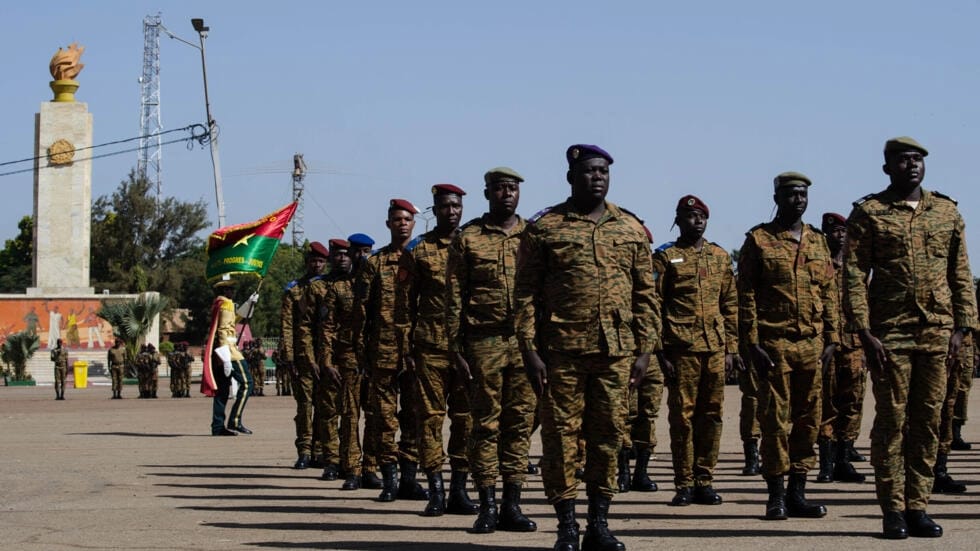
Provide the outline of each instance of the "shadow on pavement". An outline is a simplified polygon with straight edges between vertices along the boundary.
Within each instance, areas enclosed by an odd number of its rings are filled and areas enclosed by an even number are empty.
[[[253,542],[246,544],[258,547],[265,547],[285,549],[303,548],[347,550],[388,549],[396,548],[403,549],[423,549],[427,551],[523,551],[540,550],[540,546],[536,547],[517,546],[510,544],[505,546],[488,544],[484,545],[469,543],[439,543],[431,542],[411,544],[403,541],[381,542],[334,541],[316,542],[277,542]]]
[[[114,432],[96,432],[74,433],[66,433],[66,436],[117,436],[134,437],[157,438],[168,438],[191,437],[200,437],[206,435],[194,434],[177,434],[155,433],[149,433],[127,432],[116,431]]]

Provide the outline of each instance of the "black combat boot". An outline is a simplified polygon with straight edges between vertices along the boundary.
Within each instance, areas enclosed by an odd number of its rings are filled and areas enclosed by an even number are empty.
[[[556,512],[558,520],[557,533],[557,540],[552,551],[579,551],[579,531],[580,527],[575,518],[575,499],[565,499],[554,504],[554,508]]]
[[[964,422],[961,420],[953,420],[953,439],[951,445],[951,449],[957,451],[967,451],[972,449],[972,445],[962,439],[962,429]]]
[[[937,456],[934,468],[934,477],[933,492],[949,494],[964,493],[967,489],[965,485],[957,482],[948,474],[947,465],[948,455],[940,453]],[[912,526],[910,522],[910,532]]]
[[[752,439],[743,442],[744,462],[744,467],[741,474],[747,476],[758,475],[761,473],[760,466],[758,444],[756,439]]]
[[[649,448],[637,449],[635,453],[636,457],[634,469],[630,486],[630,489],[637,491],[650,492],[658,491],[658,485],[650,479],[647,472],[649,460],[651,456],[651,452]]]
[[[374,471],[364,471],[361,476],[360,484],[363,489],[381,489],[383,486],[383,482]]]
[[[433,517],[442,516],[446,511],[446,499],[444,487],[444,482],[441,470],[437,468],[427,472],[429,500],[421,516]]]
[[[607,516],[610,504],[610,498],[602,496],[597,492],[590,492],[589,499],[587,522],[585,534],[582,539],[582,551],[625,551],[625,546],[609,532]]]
[[[781,474],[777,476],[765,476],[764,478],[767,484],[767,488],[769,496],[766,507],[765,520],[786,520],[788,516],[785,500],[785,493],[784,478]]]
[[[848,441],[848,446],[846,452],[848,461],[852,463],[857,462],[865,462],[867,461],[866,457],[862,455],[855,449],[854,445],[854,441]]]
[[[693,502],[702,505],[718,505],[722,503],[723,499],[713,488],[710,480],[705,480],[701,481],[696,481],[693,493]]]
[[[618,466],[617,471],[617,484],[619,492],[624,493],[630,491],[631,481],[631,477],[629,467],[629,449],[624,448],[619,451],[617,459]]]
[[[692,488],[687,486],[676,488],[676,492],[669,505],[677,507],[684,506],[689,506],[693,501],[693,497]]]
[[[300,453],[298,458],[294,465],[293,469],[307,469],[310,465],[310,454]]]
[[[503,493],[502,502],[500,506],[497,528],[503,531],[520,532],[532,532],[536,531],[537,527],[536,523],[524,515],[520,507],[521,487],[520,483],[512,482],[505,482],[503,488]]]
[[[382,480],[382,491],[378,499],[383,502],[391,502],[395,500],[399,490],[397,476],[398,478],[397,465],[390,463],[381,466]]]
[[[404,499],[422,501],[427,501],[429,497],[428,491],[419,484],[416,478],[418,465],[414,462],[403,458],[399,460],[399,466],[401,470],[400,481],[398,487],[398,499]]]
[[[805,490],[807,473],[790,473],[786,499],[786,508],[788,516],[806,518],[820,518],[826,515],[827,511],[825,506],[808,502],[805,496]]]
[[[905,518],[908,528],[909,535],[916,537],[940,537],[944,534],[942,527],[936,523],[928,516],[924,510],[907,510],[905,513]]]
[[[341,487],[341,490],[349,491],[352,490],[357,490],[361,488],[361,476],[359,475],[351,474],[346,477]]]
[[[498,521],[498,508],[495,499],[495,486],[489,486],[487,487],[478,489],[480,503],[478,516],[474,523],[471,531],[474,533],[491,533],[496,530]]]
[[[332,463],[327,463],[321,475],[321,479],[328,481],[333,481],[338,479],[339,475],[339,465]]]
[[[834,464],[834,480],[842,482],[859,483],[864,482],[866,477],[862,474],[858,472],[848,459],[848,450],[852,448],[853,443],[848,441],[838,441],[836,449],[836,458]]]
[[[529,460],[527,465],[526,472],[527,474],[531,475],[535,475],[539,474],[540,471],[538,466]]]
[[[446,513],[453,514],[469,515],[478,514],[479,506],[471,500],[466,491],[466,484],[468,473],[456,470],[452,470],[451,475],[450,489],[446,509]]]
[[[819,471],[815,480],[819,483],[828,483],[834,481],[834,442],[828,439],[822,438],[818,440],[819,462]]]
[[[885,539],[906,539],[908,536],[908,529],[904,514],[904,512],[898,511],[889,511],[884,513],[882,525],[882,537]]]

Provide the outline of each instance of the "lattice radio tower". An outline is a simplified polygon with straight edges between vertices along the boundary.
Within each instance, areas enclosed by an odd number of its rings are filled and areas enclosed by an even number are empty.
[[[303,158],[303,154],[299,153],[294,155],[294,168],[292,174],[292,200],[298,204],[292,220],[292,240],[294,248],[302,246],[305,240],[304,219],[302,195],[304,190],[304,180],[307,172],[307,168]]]
[[[143,19],[144,43],[142,74],[139,80],[141,93],[140,136],[137,165],[137,173],[148,180],[155,188],[157,202],[161,201],[162,185],[162,149],[160,133],[163,129],[160,108],[160,52],[159,33],[161,26],[161,14],[149,15]]]

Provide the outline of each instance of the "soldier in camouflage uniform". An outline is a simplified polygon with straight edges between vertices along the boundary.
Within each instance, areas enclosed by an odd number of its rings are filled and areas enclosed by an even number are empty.
[[[980,355],[980,348],[977,344],[977,333],[970,334],[973,353],[973,358],[962,358],[958,386],[953,415],[951,450],[966,451],[973,449],[971,444],[962,438],[962,428],[967,420],[968,403],[969,395]]]
[[[740,252],[738,279],[740,338],[747,344],[766,402],[761,418],[762,438],[762,469],[769,493],[765,519],[782,521],[786,516],[816,518],[826,515],[826,507],[807,502],[805,495],[807,473],[816,463],[813,449],[821,419],[821,392],[822,372],[829,364],[839,339],[838,295],[829,248],[820,231],[801,221],[808,203],[809,178],[796,172],[778,174],[774,181],[774,197],[778,210],[773,221],[756,226],[749,231]],[[783,486],[788,471],[789,487]]]
[[[738,349],[746,370],[737,372],[739,390],[741,395],[739,417],[739,431],[743,446],[744,465],[741,474],[747,476],[757,475],[761,473],[760,467],[758,442],[761,437],[761,428],[758,414],[766,408],[760,402],[759,382],[757,371],[751,364],[749,352],[743,341]]]
[[[419,462],[428,479],[429,501],[422,516],[439,516],[445,513],[476,514],[476,506],[466,494],[465,483],[469,469],[466,454],[466,446],[471,427],[470,408],[464,382],[450,362],[445,322],[446,308],[446,264],[450,244],[457,231],[463,211],[462,198],[465,192],[452,184],[437,184],[431,188],[436,225],[434,229],[414,239],[400,259],[401,267],[408,275],[406,279],[408,304],[403,308],[397,305],[397,309],[409,314],[408,352],[405,358],[407,368],[416,375],[418,396]],[[451,471],[451,483],[448,503],[445,495],[442,466],[448,452]],[[450,438],[445,452],[442,434],[447,412],[450,420]]]
[[[949,369],[953,368],[965,334],[977,327],[977,308],[965,237],[965,225],[953,199],[922,188],[927,150],[910,137],[900,137],[885,142],[883,171],[890,177],[890,187],[857,201],[848,220],[845,307],[852,329],[859,332],[871,375],[877,410],[872,430],[871,462],[874,468],[878,500],[884,514],[882,531],[885,538],[940,537],[943,530],[926,513],[934,476],[933,469],[946,459],[937,457],[939,422]]]
[[[193,357],[188,351],[189,342],[183,341],[180,343],[181,361],[183,368],[181,374],[182,381],[181,385],[184,390],[184,398],[190,398],[190,393],[192,374]]]
[[[395,312],[395,304],[407,304],[407,272],[400,268],[400,259],[410,241],[415,222],[416,207],[405,199],[391,199],[386,224],[391,234],[391,242],[370,257],[355,284],[355,335],[358,354],[365,358],[368,372],[368,408],[372,416],[366,429],[364,447],[376,453],[383,477],[383,488],[378,500],[388,502],[397,498],[427,500],[429,494],[417,481],[417,391],[413,373],[405,372],[405,361],[408,312]],[[400,428],[401,436],[397,444],[395,438]],[[401,466],[401,483],[396,479]]]
[[[605,199],[609,185],[610,155],[595,145],[572,145],[566,152],[571,198],[537,215],[528,225],[522,238],[515,285],[515,328],[526,371],[539,398],[543,457],[541,470],[547,499],[555,508],[559,520],[556,550],[578,549],[580,532],[574,516],[578,482],[575,476],[576,441],[580,431],[585,435],[587,456],[584,477],[589,501],[587,526],[583,542],[584,548],[625,549],[608,529],[608,510],[616,488],[617,456],[623,440],[626,387],[641,382],[652,354],[659,346],[659,321],[656,314],[649,239],[640,220]]]
[[[526,222],[516,214],[523,177],[511,168],[497,167],[486,172],[484,195],[490,204],[488,212],[464,225],[450,247],[448,257],[445,320],[450,355],[461,379],[467,381],[472,421],[468,445],[469,463],[480,498],[479,515],[472,528],[475,533],[488,533],[498,529],[510,531],[535,531],[537,525],[524,515],[520,507],[520,496],[525,482],[533,419],[537,401],[524,372],[514,332],[514,287],[517,253]],[[496,502],[496,487],[498,474],[504,485],[503,501],[499,509]]]
[[[857,471],[851,463],[854,441],[859,434],[863,403],[865,374],[864,355],[857,334],[846,330],[841,309],[839,315],[842,321],[839,330],[840,345],[835,352],[833,359],[824,372],[822,382],[822,419],[817,441],[819,453],[819,471],[815,482],[830,482],[835,481],[859,483],[865,481],[865,476]],[[846,219],[838,213],[823,213],[821,226],[830,250],[835,273],[840,308],[843,308],[843,246],[846,239]]]
[[[948,471],[948,456],[953,448],[954,434],[953,428],[956,402],[961,383],[961,374],[964,370],[963,365],[968,363],[972,370],[974,352],[972,332],[965,334],[958,356],[953,360],[952,368],[948,374],[946,392],[942,408],[939,429],[939,442],[936,463],[934,467],[934,480],[932,492],[936,493],[957,494],[966,492],[968,486],[954,480]]]
[[[272,359],[275,365],[276,391],[276,396],[291,396],[291,368],[284,359],[284,355],[282,349],[282,343],[272,354]]]
[[[63,346],[62,339],[56,340],[56,348],[50,351],[50,358],[54,365],[54,376],[56,396],[56,400],[64,400],[65,380],[66,382],[69,359],[67,349]]]
[[[159,373],[160,357],[155,347],[151,342],[146,345],[144,361],[146,371],[147,383],[147,398],[157,399]]]
[[[182,396],[183,392],[180,388],[181,380],[180,371],[181,367],[177,364],[177,359],[179,352],[179,343],[173,347],[175,348],[166,356],[168,366],[170,373],[169,382],[172,398],[177,398]]]
[[[623,444],[617,459],[618,470],[617,475],[617,485],[620,492],[636,491],[653,492],[658,490],[658,485],[650,479],[647,469],[657,444],[655,423],[660,411],[664,386],[664,376],[659,364],[655,360],[638,386],[627,388],[626,427]],[[629,461],[631,454],[637,459],[631,476],[629,468]],[[582,461],[584,465],[584,440],[580,446]]]
[[[314,438],[314,410],[315,390],[321,379],[320,368],[317,364],[313,339],[319,333],[313,325],[318,313],[311,311],[318,305],[308,289],[313,282],[320,281],[329,256],[327,249],[320,242],[312,242],[306,256],[306,272],[303,277],[289,283],[286,287],[281,306],[281,359],[291,370],[292,393],[296,402],[297,412],[294,418],[296,429],[296,446],[298,458],[294,465],[295,469],[307,469],[315,457],[322,458],[321,438]]]
[[[738,352],[738,298],[730,256],[723,248],[703,238],[710,212],[707,205],[697,197],[688,194],[677,202],[675,222],[680,230],[679,240],[659,246],[653,257],[653,271],[663,324],[662,349],[659,358],[667,383],[670,433],[676,495],[670,503],[676,507],[692,504],[718,505],[723,501],[712,487],[713,473],[717,463],[722,429],[722,412],[726,372],[743,367]]]
[[[256,339],[251,342],[250,354],[248,358],[249,365],[252,372],[255,388],[254,392],[256,396],[264,396],[265,376],[265,352],[262,346],[261,339]]]
[[[111,378],[113,399],[121,399],[121,392],[125,375],[126,351],[123,341],[117,338],[113,347],[108,350],[107,355],[107,362]]]

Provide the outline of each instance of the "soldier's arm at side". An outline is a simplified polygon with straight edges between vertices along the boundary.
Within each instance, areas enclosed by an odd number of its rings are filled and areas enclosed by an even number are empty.
[[[957,214],[956,222],[951,243],[951,249],[949,257],[951,261],[948,266],[947,276],[952,294],[954,324],[957,329],[964,328],[977,329],[977,299],[975,294],[973,278],[968,257],[965,233],[965,225],[961,216]]]
[[[872,270],[872,260],[873,256],[872,245],[873,238],[870,219],[862,209],[856,206],[848,218],[847,225],[847,237],[844,254],[844,310],[847,317],[847,328],[859,334],[868,367],[874,373],[879,373],[886,359],[885,351],[881,343],[870,331],[870,315],[868,301],[868,284]]]
[[[530,225],[522,237],[518,255],[515,282],[515,332],[527,373],[534,391],[540,397],[547,383],[547,372],[546,367],[537,350],[537,302],[547,266],[543,257],[544,251],[536,232]]]
[[[769,356],[760,344],[758,329],[757,306],[755,293],[760,283],[761,260],[757,244],[751,233],[747,237],[740,251],[740,256],[738,267],[737,285],[739,293],[739,313],[740,335],[751,356],[752,364],[760,376],[764,377],[767,370],[774,365]]]
[[[745,367],[739,354],[738,303],[738,292],[736,287],[732,259],[728,253],[722,250],[727,268],[723,273],[720,289],[719,304],[720,312],[724,318],[725,338],[726,371],[730,372],[734,368],[744,371]]]
[[[633,329],[637,356],[631,371],[629,383],[632,388],[638,385],[646,374],[651,354],[660,349],[660,316],[653,272],[652,259],[646,234],[641,234],[641,240],[637,245],[634,255],[632,274],[633,285],[632,290]]]
[[[657,315],[658,326],[654,328],[661,345],[655,353],[661,370],[665,379],[669,381],[674,381],[676,376],[673,364],[665,356],[662,349],[663,327],[665,315],[665,301],[666,297],[665,293],[666,283],[668,276],[667,261],[664,253],[657,251],[652,258],[652,272],[654,280],[655,301],[655,311]]]
[[[293,362],[294,357],[293,350],[293,302],[291,293],[287,290],[283,296],[281,304],[280,315],[281,328],[280,347],[282,352],[283,360],[290,363]]]
[[[450,357],[460,375],[467,380],[472,379],[468,363],[462,355],[464,349],[461,323],[467,303],[467,297],[463,295],[469,287],[468,278],[468,269],[465,256],[465,244],[462,234],[456,236],[449,247],[447,260],[446,275],[445,319],[448,346]]]

